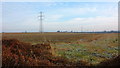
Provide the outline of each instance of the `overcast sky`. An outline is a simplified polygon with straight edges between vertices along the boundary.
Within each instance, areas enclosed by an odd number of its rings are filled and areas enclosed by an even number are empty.
[[[39,20],[38,15],[39,17],[39,12],[42,11],[44,15],[43,26],[44,24],[44,30],[45,32],[49,32],[53,31],[56,32],[57,30],[64,31],[96,31],[113,30],[118,30],[118,3],[116,2],[3,2],[2,5],[2,12],[3,16],[2,17],[3,26],[3,31],[6,32],[14,32],[19,31],[17,32],[32,31],[39,31]]]

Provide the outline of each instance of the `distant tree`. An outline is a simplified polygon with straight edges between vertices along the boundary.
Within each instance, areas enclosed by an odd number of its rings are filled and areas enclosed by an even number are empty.
[[[27,31],[24,32],[27,33]]]
[[[111,30],[110,33],[111,31],[111,33],[115,31]]]
[[[66,30],[65,32],[67,32]]]
[[[104,32],[107,32],[105,29]]]
[[[59,30],[56,32],[61,32]]]

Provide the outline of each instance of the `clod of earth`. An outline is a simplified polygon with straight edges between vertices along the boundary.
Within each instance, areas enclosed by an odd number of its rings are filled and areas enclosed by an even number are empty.
[[[2,50],[3,48],[2,57],[2,64],[3,68],[5,66],[79,66],[77,65],[82,66],[87,66],[91,65],[86,62],[81,61],[78,63],[79,62],[74,63],[69,61],[68,60],[61,57],[56,57],[52,55],[51,47],[50,44],[40,44],[32,45],[28,43],[24,43],[19,41],[15,39],[3,39],[2,42]]]
[[[93,66],[89,63],[84,61],[73,62],[68,60],[68,59],[61,57],[57,57],[57,56],[55,57],[52,53],[50,44],[46,43],[48,44],[40,44],[32,45],[28,43],[24,43],[19,41],[15,39],[3,39],[2,42],[2,64],[3,68],[5,66]],[[97,65],[98,66],[115,66],[120,65],[120,54],[119,56],[109,60],[104,61]],[[92,54],[97,55],[98,55],[100,54],[94,53]],[[91,58],[90,60],[92,61],[95,60]],[[99,56],[102,57],[104,56]],[[79,58],[81,58],[80,56]]]

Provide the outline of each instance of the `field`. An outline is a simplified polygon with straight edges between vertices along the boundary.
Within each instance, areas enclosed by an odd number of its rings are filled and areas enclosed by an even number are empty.
[[[93,65],[96,65],[103,61],[114,58],[114,57],[118,56],[118,39],[119,41],[118,34],[116,33],[97,33],[99,34],[95,33],[54,33],[50,32],[52,33],[3,33],[2,36],[3,39],[18,39],[19,41],[29,43],[33,45],[42,44],[50,44],[50,45],[52,48],[52,55],[59,57],[61,57],[65,59],[67,59],[72,62],[76,62],[81,61],[87,62]]]

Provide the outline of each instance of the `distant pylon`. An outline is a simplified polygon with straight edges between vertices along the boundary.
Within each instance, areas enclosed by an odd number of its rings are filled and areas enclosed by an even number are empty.
[[[39,32],[41,32],[42,34],[43,30],[43,12],[40,12],[39,19],[40,17],[40,21]]]
[[[83,27],[81,25],[81,32],[83,32]]]

